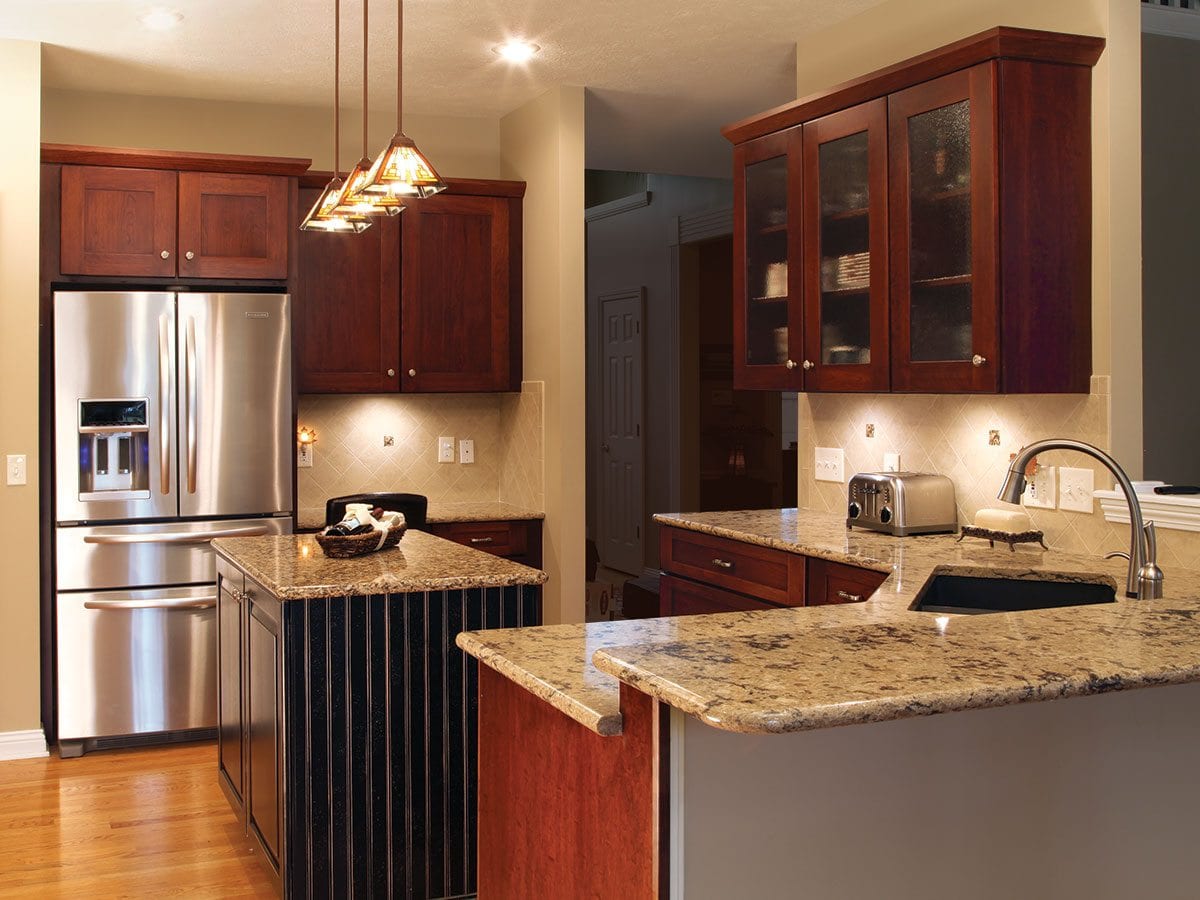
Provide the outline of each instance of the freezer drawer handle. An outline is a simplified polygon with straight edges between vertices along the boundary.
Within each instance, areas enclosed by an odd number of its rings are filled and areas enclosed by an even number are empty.
[[[84,602],[84,609],[101,611],[117,610],[158,609],[163,610],[197,610],[210,609],[216,606],[217,598],[213,596],[170,599],[120,600],[90,600]]]
[[[84,543],[104,545],[154,543],[180,544],[203,543],[223,537],[259,536],[268,534],[267,526],[250,526],[239,528],[233,528],[202,532],[169,532],[107,535],[103,534],[86,535],[83,539]]]

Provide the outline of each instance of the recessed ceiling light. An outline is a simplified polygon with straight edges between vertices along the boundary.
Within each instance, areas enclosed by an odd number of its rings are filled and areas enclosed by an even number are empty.
[[[146,28],[157,31],[166,31],[172,29],[182,21],[183,15],[177,11],[159,7],[152,9],[141,16],[139,20]]]
[[[541,50],[540,46],[519,38],[512,38],[495,46],[491,49],[503,59],[511,63],[522,63],[527,62]]]

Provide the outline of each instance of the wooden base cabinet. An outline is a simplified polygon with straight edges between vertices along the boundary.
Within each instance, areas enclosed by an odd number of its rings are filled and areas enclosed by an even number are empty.
[[[541,624],[541,588],[533,586],[280,601],[222,558],[218,562],[219,780],[249,839],[258,848],[283,897],[455,898],[475,893],[477,877],[477,829],[478,664],[454,645],[459,631]]]
[[[1091,70],[1104,48],[1104,39],[1000,27],[726,128],[723,133],[734,145],[735,387],[809,391],[1087,393],[1091,374]]]
[[[427,528],[430,533],[469,547],[491,553],[539,570],[543,563],[542,520],[507,520],[503,521],[459,522],[431,523]]]

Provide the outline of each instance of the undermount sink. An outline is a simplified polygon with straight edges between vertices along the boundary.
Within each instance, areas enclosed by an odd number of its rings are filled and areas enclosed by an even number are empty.
[[[1107,584],[978,577],[943,574],[933,577],[911,609],[924,612],[967,614],[1022,611],[1115,602],[1115,589]]]

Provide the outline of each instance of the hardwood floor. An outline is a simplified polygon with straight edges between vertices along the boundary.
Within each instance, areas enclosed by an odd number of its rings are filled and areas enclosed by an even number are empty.
[[[69,896],[107,898],[140,897],[237,898],[275,896],[261,859],[251,852],[217,783],[215,743],[199,743],[172,747],[96,752],[75,760],[52,758],[0,762],[0,898]]]

